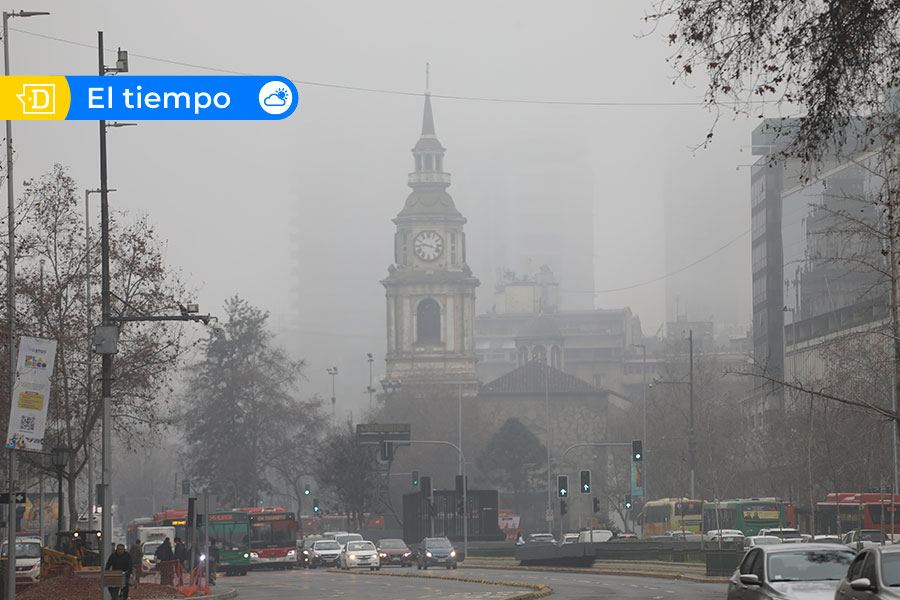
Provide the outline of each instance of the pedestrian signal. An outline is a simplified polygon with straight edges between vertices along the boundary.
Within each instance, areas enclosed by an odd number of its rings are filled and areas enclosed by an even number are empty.
[[[626,494],[625,497],[624,503],[626,510],[630,510],[631,509],[633,505],[632,500],[632,495],[630,494]]]

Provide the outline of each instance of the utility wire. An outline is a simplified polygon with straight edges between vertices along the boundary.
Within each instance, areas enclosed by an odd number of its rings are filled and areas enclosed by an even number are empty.
[[[431,93],[432,98],[454,100],[513,104],[543,105],[556,106],[613,107],[703,107],[708,105],[703,101],[685,102],[621,101],[543,100],[539,99],[489,97]],[[419,97],[423,97],[425,93],[388,89],[363,87],[289,78],[294,84],[318,87],[379,94]],[[162,58],[129,52],[129,56],[161,63],[233,75],[257,75],[257,74]],[[94,45],[29,31],[9,27],[12,31],[40,38],[91,49],[97,49]],[[745,104],[736,102],[719,102],[716,104]],[[116,53],[114,49],[107,49],[107,53]],[[763,103],[763,101],[755,101],[752,103]]]
[[[622,287],[591,291],[583,290],[571,290],[561,289],[560,292],[580,294],[599,294],[616,292],[630,290],[657,282],[668,278],[689,269],[723,251],[750,233],[750,228],[735,238],[715,250],[691,263],[673,271],[646,281]]]

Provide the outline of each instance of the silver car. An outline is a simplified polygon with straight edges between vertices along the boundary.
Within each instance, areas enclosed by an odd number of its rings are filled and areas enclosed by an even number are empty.
[[[855,556],[852,550],[828,544],[796,543],[752,547],[746,554],[729,581],[727,599],[732,600],[807,600],[831,598]]]
[[[860,599],[871,600],[885,599],[900,600],[900,547],[894,546],[872,546],[861,551],[852,562],[845,576],[841,581],[834,596],[835,600],[856,600]]]

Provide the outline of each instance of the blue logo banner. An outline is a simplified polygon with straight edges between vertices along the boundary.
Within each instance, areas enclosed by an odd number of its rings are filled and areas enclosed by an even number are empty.
[[[65,120],[279,120],[290,116],[299,104],[299,96],[295,85],[286,78],[277,76],[118,76],[66,76],[69,95],[69,107]]]

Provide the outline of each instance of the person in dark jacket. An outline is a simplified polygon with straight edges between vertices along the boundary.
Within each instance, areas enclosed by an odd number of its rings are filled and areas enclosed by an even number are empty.
[[[129,550],[129,553],[131,557],[134,576],[134,586],[136,590],[139,586],[139,582],[142,571],[143,555],[143,548],[140,540],[135,540],[132,546]]]
[[[179,561],[183,569],[187,568],[187,564],[189,559],[189,555],[186,547],[183,541],[178,537],[175,538],[174,553],[174,558]]]
[[[116,570],[125,572],[125,585],[122,589],[121,600],[127,600],[128,596],[129,579],[131,575],[133,568],[131,556],[126,550],[124,544],[118,544],[115,551],[110,555],[104,570]],[[112,600],[117,600],[121,597],[119,595],[120,588],[116,587],[108,587]]]
[[[174,565],[175,558],[170,540],[167,536],[161,545],[157,549],[154,555],[157,561],[157,569],[161,572],[161,585],[172,585],[174,581],[175,569]]]

